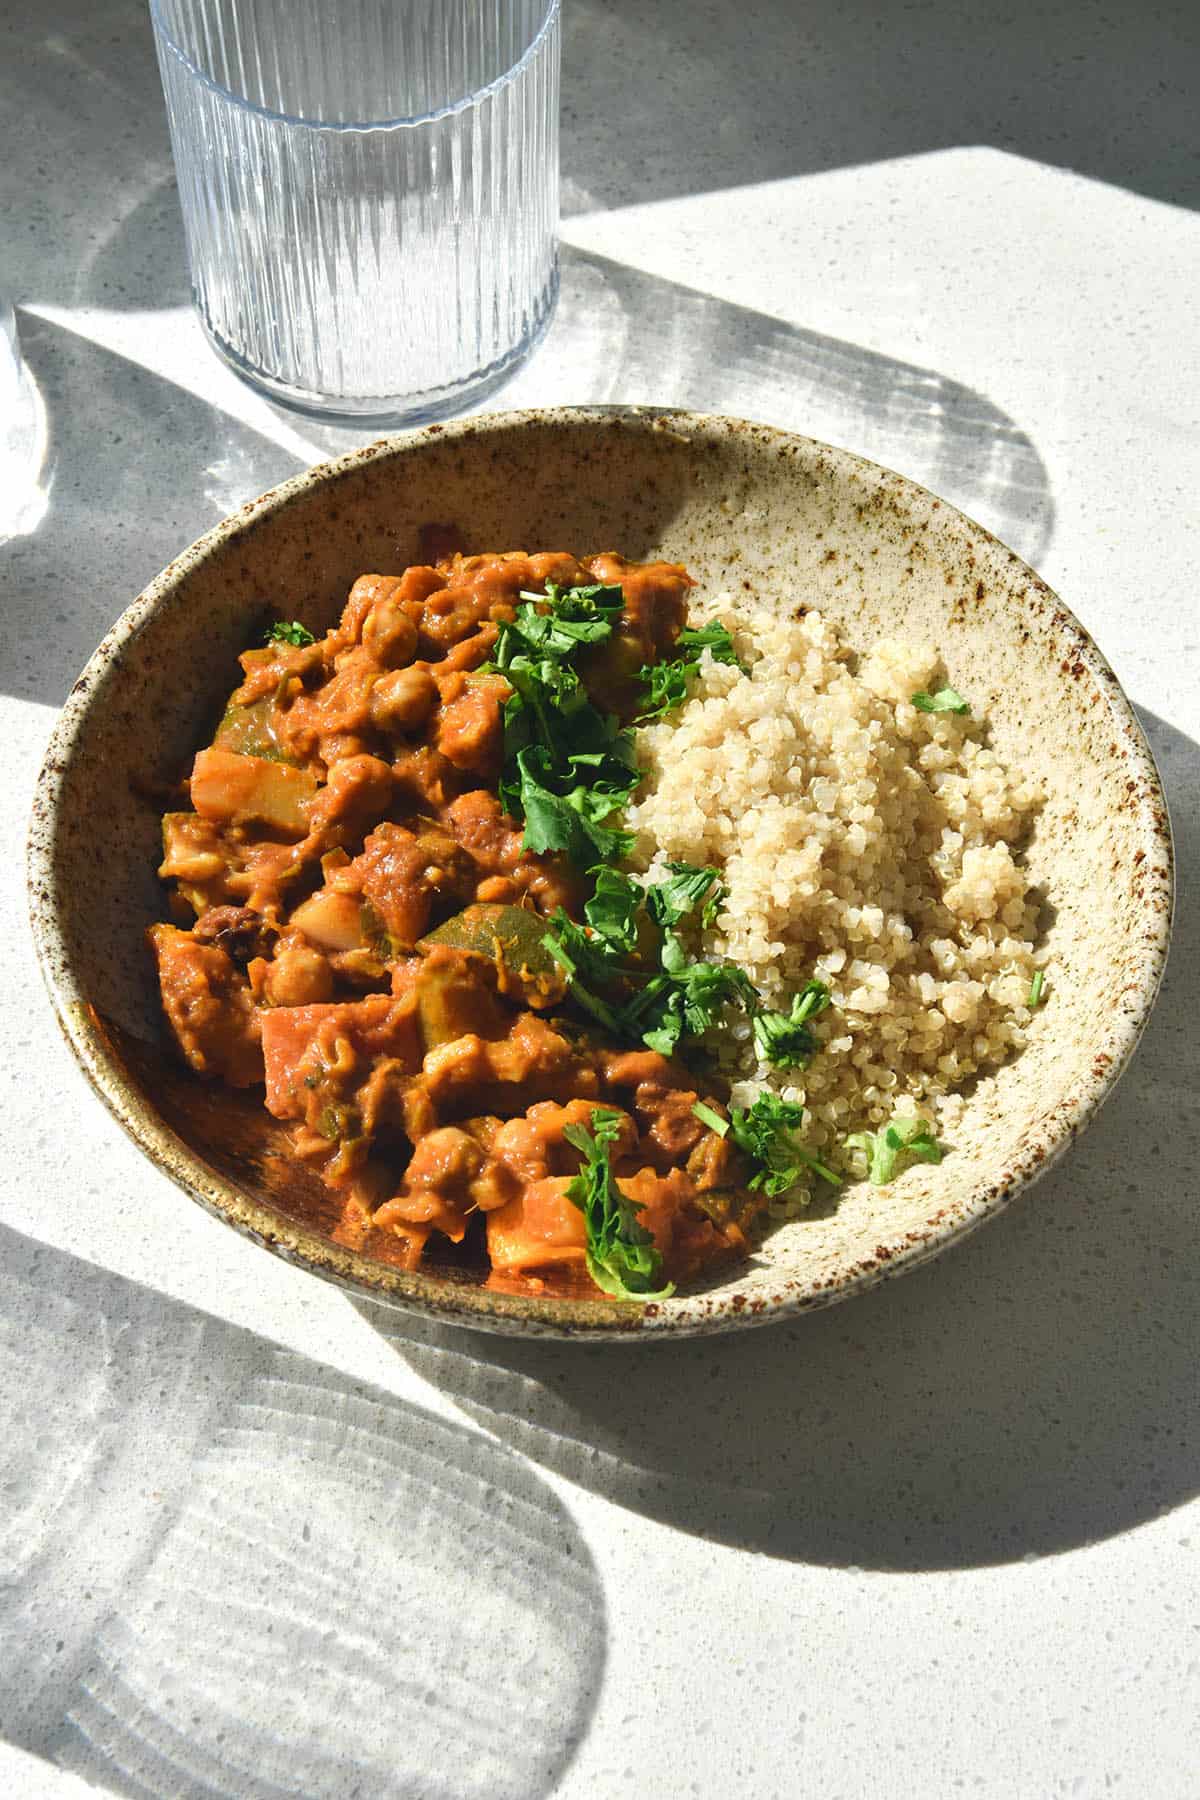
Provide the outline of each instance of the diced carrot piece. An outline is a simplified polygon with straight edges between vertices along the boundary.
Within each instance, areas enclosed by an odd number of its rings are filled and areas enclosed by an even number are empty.
[[[493,1270],[508,1274],[553,1267],[584,1264],[586,1247],[586,1229],[583,1213],[565,1196],[571,1178],[553,1176],[527,1184],[518,1196],[487,1215],[488,1250]]]
[[[190,781],[191,803],[204,818],[235,824],[257,823],[290,836],[303,837],[308,829],[308,806],[318,789],[315,777],[309,772],[256,756],[246,756],[213,747],[197,753]]]
[[[303,1117],[305,1096],[300,1066],[320,1033],[330,1044],[335,1037],[345,1040],[361,1062],[364,1079],[375,1057],[394,1056],[415,1071],[420,1068],[421,1048],[413,997],[376,994],[355,1002],[313,1004],[299,1007],[266,1009],[262,1013],[262,1036],[266,1078],[266,1106],[278,1119]]]
[[[670,1254],[681,1208],[695,1191],[683,1170],[673,1169],[665,1176],[660,1176],[652,1168],[646,1167],[629,1176],[621,1176],[617,1183],[622,1193],[638,1207],[637,1222],[644,1229],[649,1231],[658,1250],[666,1257]]]

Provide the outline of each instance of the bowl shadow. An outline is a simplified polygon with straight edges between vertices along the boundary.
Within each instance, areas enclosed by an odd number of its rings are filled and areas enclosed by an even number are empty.
[[[491,1338],[415,1320],[370,1303],[355,1303],[396,1352],[504,1443],[615,1503],[701,1537],[792,1560],[896,1570],[971,1567],[1060,1552],[1131,1528],[1170,1510],[1200,1490],[1197,1360],[1200,1344],[1200,1216],[1192,1147],[1200,1117],[1200,1051],[1194,1031],[1194,998],[1200,959],[1200,745],[1143,710],[1175,820],[1180,898],[1173,955],[1162,994],[1130,1071],[1073,1153],[994,1229],[973,1235],[946,1264],[926,1267],[821,1314],[734,1336],[615,1349]]]

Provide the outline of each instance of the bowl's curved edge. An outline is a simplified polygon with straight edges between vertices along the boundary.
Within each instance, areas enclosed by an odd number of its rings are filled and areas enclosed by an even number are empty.
[[[1082,624],[1033,570],[981,525],[907,477],[818,440],[726,416],[647,406],[589,406],[488,414],[387,438],[298,474],[221,521],[165,567],[115,622],[74,685],[51,737],[36,786],[28,848],[30,918],[39,961],[60,1026],[81,1069],[107,1108],[157,1167],[209,1212],[280,1257],[361,1296],[418,1316],[501,1334],[627,1342],[751,1327],[831,1305],[921,1265],[995,1216],[1056,1163],[1099,1110],[1130,1061],[1159,991],[1169,950],[1174,894],[1174,860],[1170,821],[1159,773],[1143,730],[1112,669]],[[713,434],[744,433],[828,457],[868,483],[895,486],[909,504],[964,519],[1010,581],[1015,575],[1049,607],[1066,648],[1095,674],[1116,731],[1129,747],[1136,788],[1129,796],[1159,857],[1149,872],[1158,884],[1127,1007],[1115,1017],[1093,1057],[1091,1079],[1059,1103],[1003,1173],[979,1185],[966,1204],[895,1246],[880,1245],[874,1256],[828,1285],[780,1280],[774,1295],[697,1294],[637,1307],[622,1302],[525,1298],[393,1269],[307,1233],[244,1194],[201,1162],[136,1093],[75,981],[58,931],[54,847],[57,802],[75,739],[85,723],[92,688],[122,653],[175,582],[226,544],[290,505],[312,488],[377,460],[391,460],[434,438],[465,439],[557,423]]]

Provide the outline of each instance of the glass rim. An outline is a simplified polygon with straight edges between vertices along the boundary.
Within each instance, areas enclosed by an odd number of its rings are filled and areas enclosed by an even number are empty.
[[[269,121],[315,132],[346,133],[409,129],[431,124],[465,111],[492,97],[517,80],[536,57],[559,16],[562,0],[546,0],[544,16],[535,34],[518,60],[493,80],[456,101],[420,114],[359,121],[328,121],[309,119],[268,107],[236,94],[207,74],[176,42],[162,15],[162,0],[150,0],[150,11],[156,38],[197,81],[230,105]]]

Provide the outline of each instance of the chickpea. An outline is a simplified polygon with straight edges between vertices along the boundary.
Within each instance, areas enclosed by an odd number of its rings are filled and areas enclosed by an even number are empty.
[[[412,620],[392,596],[388,595],[373,603],[364,623],[362,635],[363,646],[377,663],[392,669],[398,669],[410,663],[416,653],[418,634]]]
[[[415,732],[424,726],[438,701],[437,688],[428,670],[410,665],[383,676],[372,687],[370,699],[371,720],[376,729],[390,734]]]
[[[292,1007],[332,1000],[333,994],[333,976],[329,963],[321,953],[305,943],[292,941],[278,947],[274,960],[267,966],[265,978],[266,997],[270,1005]]]
[[[386,811],[392,792],[392,773],[388,764],[371,755],[359,754],[343,758],[330,766],[326,785],[319,791],[309,810],[310,843],[320,842],[327,847],[341,838],[352,837],[366,831]]]
[[[520,890],[516,883],[503,876],[487,876],[476,885],[475,900],[485,903],[511,903],[519,898]]]
[[[446,1126],[429,1133],[416,1146],[406,1174],[406,1187],[411,1190],[421,1186],[449,1192],[458,1189],[461,1193],[480,1172],[484,1163],[484,1151],[467,1133],[457,1127]]]

